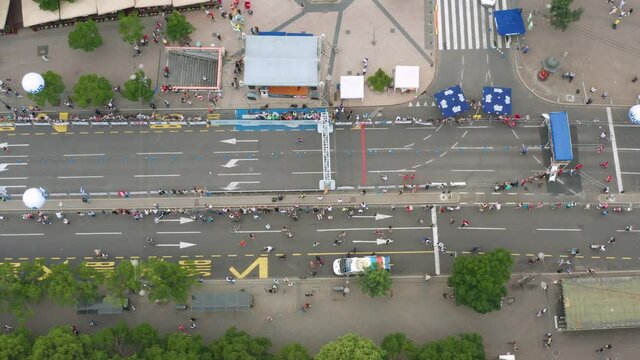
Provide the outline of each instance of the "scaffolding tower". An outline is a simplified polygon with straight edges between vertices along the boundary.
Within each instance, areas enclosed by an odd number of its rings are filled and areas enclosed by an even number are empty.
[[[326,191],[331,190],[335,190],[335,180],[331,180],[331,162],[330,139],[330,135],[333,131],[333,125],[329,116],[328,112],[323,112],[319,121],[317,130],[321,134],[322,152],[323,178],[320,180],[319,185],[320,190]]]

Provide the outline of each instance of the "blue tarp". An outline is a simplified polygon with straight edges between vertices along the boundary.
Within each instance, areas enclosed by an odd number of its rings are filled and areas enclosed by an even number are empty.
[[[446,89],[434,94],[434,96],[443,116],[450,117],[468,110],[469,104],[467,103],[461,88],[458,84],[454,86]]]
[[[483,87],[482,107],[485,113],[503,115],[507,115],[511,114],[512,109],[511,98],[511,88],[489,87]]]
[[[525,26],[522,17],[522,9],[512,9],[508,10],[497,10],[493,12],[496,25],[496,29],[498,34],[502,36],[520,35],[525,33]]]
[[[571,162],[573,159],[571,136],[568,116],[566,112],[552,112],[548,115],[550,116],[549,127],[550,137],[553,159],[554,161]]]

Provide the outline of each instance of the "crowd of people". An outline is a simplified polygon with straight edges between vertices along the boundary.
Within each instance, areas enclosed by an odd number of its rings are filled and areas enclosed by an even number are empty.
[[[256,120],[320,120],[321,113],[315,111],[311,109],[307,111],[298,111],[294,110],[282,111],[273,111],[271,112],[267,110],[252,114]],[[302,108],[307,108],[304,104]]]

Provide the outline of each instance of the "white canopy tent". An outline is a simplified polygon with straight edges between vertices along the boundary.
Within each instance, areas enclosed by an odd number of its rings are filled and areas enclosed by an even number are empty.
[[[6,24],[6,19],[7,19],[10,2],[10,0],[0,0],[0,29],[4,28]]]
[[[340,76],[340,99],[364,99],[364,76]]]
[[[207,0],[173,0],[173,6],[175,7],[179,7],[197,4],[208,2]]]
[[[110,13],[114,13],[118,11],[134,7],[136,2],[133,0],[97,0],[97,10],[99,15],[109,14]]]
[[[60,20],[59,11],[49,11],[41,10],[38,4],[31,0],[22,0],[22,9],[23,27],[29,27],[37,25]]]
[[[395,70],[394,81],[394,91],[397,89],[401,89],[402,91],[409,90],[413,90],[417,92],[419,88],[419,66],[396,66]]]
[[[97,13],[97,9],[96,0],[76,0],[73,3],[65,1],[60,1],[60,19],[64,20],[93,15]]]
[[[138,8],[150,7],[161,6],[171,6],[172,4],[172,0],[135,0],[135,7]]]

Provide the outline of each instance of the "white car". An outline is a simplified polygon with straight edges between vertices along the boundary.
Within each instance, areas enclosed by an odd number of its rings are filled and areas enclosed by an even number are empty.
[[[335,275],[340,276],[353,275],[363,273],[367,267],[376,264],[388,271],[390,270],[390,256],[378,256],[355,257],[349,258],[340,258],[335,260],[333,264],[333,268]]]
[[[487,7],[494,7],[496,3],[496,0],[481,0],[481,5]]]

